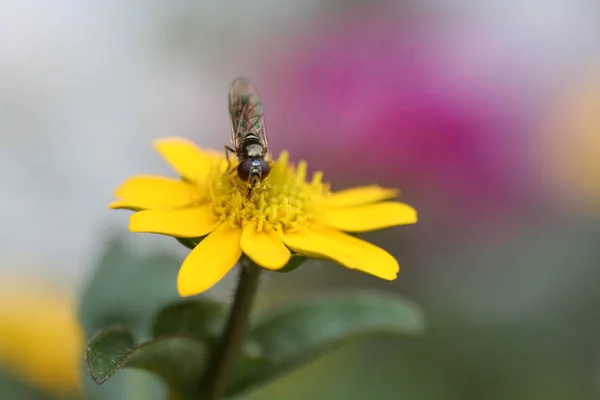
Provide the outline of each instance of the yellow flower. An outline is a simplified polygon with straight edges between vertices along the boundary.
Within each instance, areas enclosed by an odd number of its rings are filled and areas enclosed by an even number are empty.
[[[35,279],[2,276],[0,290],[0,315],[0,368],[5,368],[41,389],[60,396],[81,394],[79,374],[83,348],[83,336],[76,319],[71,299],[59,288]]]
[[[600,170],[600,104],[600,77],[598,64],[592,64],[589,71],[575,76],[575,81],[568,85],[565,92],[556,97],[554,108],[542,122],[542,134],[539,141],[535,147],[537,153],[541,146],[543,157],[540,161],[552,184],[557,186],[551,188],[553,196],[563,196],[570,203],[588,212],[597,213],[600,209],[600,180],[597,175]]]
[[[201,150],[189,141],[179,138],[157,140],[154,147],[168,161],[182,178],[176,179],[154,176],[134,176],[123,183],[114,194],[119,199],[111,204],[111,208],[123,208],[138,211],[130,217],[129,229],[134,232],[149,232],[181,238],[205,237],[188,255],[180,269],[177,284],[180,295],[187,296],[198,294],[210,288],[225,276],[235,265],[243,253],[259,266],[269,270],[279,270],[287,264],[293,252],[310,257],[331,259],[342,265],[388,280],[396,279],[399,268],[396,259],[383,249],[345,233],[365,232],[397,225],[416,223],[417,219],[416,211],[408,205],[390,200],[398,195],[397,190],[371,186],[355,188],[331,193],[328,185],[322,182],[322,172],[317,172],[307,182],[305,161],[293,166],[288,161],[288,154],[284,151],[274,164],[267,180],[251,201],[246,200],[243,194],[233,187],[227,176],[227,161],[222,152]]]

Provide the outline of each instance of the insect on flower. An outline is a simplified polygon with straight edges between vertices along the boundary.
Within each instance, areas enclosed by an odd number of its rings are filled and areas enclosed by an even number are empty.
[[[226,157],[229,165],[227,175],[231,184],[237,189],[245,192],[246,198],[251,201],[257,190],[269,174],[271,167],[268,161],[268,146],[262,104],[255,88],[251,82],[245,77],[237,77],[231,84],[229,92],[229,110],[232,133],[232,141],[233,147],[225,146]],[[232,168],[229,157],[230,152],[236,155],[238,165]],[[242,183],[236,182],[236,176]]]

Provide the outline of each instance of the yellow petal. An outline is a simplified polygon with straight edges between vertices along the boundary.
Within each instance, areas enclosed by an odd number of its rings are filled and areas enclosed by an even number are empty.
[[[140,232],[155,233],[184,238],[191,238],[203,236],[209,233],[220,223],[213,213],[209,205],[204,206],[172,210],[146,210],[137,212],[130,217],[129,229],[133,232]]]
[[[110,208],[125,208],[137,210],[146,209],[163,209],[184,207],[200,200],[200,195],[198,187],[190,183],[175,179],[157,176],[139,175],[128,179],[120,186],[115,190],[115,197],[120,199],[110,204]]]
[[[399,195],[399,191],[395,189],[384,188],[376,185],[370,185],[372,186],[359,187],[347,189],[333,193],[330,197],[327,198],[325,202],[328,207],[339,207],[356,206],[394,198]]]
[[[281,234],[283,242],[290,248],[300,254],[304,254],[309,256],[318,255],[331,259],[351,269],[356,269],[387,280],[394,280],[397,276],[399,269],[398,263],[394,257],[384,250],[370,243],[335,230],[325,228],[317,231],[309,230]]]
[[[265,225],[260,233],[257,230],[257,221],[254,220],[247,224],[243,231],[241,238],[241,246],[244,253],[253,261],[265,269],[276,270],[283,268],[290,260],[291,254],[287,247],[283,244],[280,237],[274,229]]]
[[[243,231],[239,228],[231,228],[228,223],[222,223],[192,250],[185,260],[179,272],[177,283],[178,291],[181,296],[192,296],[206,291],[222,279],[235,265],[241,256],[242,252],[240,244],[240,239]]]
[[[196,183],[203,183],[212,163],[215,159],[215,151],[203,151],[192,142],[183,138],[167,138],[154,141],[154,145],[156,149],[167,162],[183,177]]]
[[[403,224],[412,224],[417,222],[417,213],[414,208],[406,204],[397,202],[382,202],[360,206],[341,208],[335,208],[328,211],[327,215],[330,226],[343,231],[350,232],[365,232]]]

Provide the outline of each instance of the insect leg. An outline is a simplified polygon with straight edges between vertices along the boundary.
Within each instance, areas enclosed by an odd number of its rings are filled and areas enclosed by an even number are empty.
[[[251,202],[252,202],[255,194],[255,192],[254,188],[249,188],[247,191],[246,195],[246,199]]]
[[[236,172],[237,172],[237,166],[235,166],[230,169],[229,170],[226,175],[231,179],[232,179],[232,175]]]
[[[242,192],[243,193],[246,189],[246,185],[241,184],[237,182],[236,181],[237,176],[233,175],[232,176],[232,171],[236,171],[234,167],[228,174],[228,179],[230,183],[238,192]]]
[[[235,154],[235,150],[229,146],[227,145],[224,146],[225,152],[225,154],[228,164],[227,170],[231,168],[231,163],[229,155],[229,153],[231,153]]]

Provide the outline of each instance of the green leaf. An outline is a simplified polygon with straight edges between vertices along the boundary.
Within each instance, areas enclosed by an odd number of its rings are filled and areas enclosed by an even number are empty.
[[[195,299],[193,300],[184,300],[169,304],[158,312],[152,327],[152,335],[155,337],[176,335],[191,338],[198,341],[214,344],[224,330],[227,314],[227,308],[225,304],[203,299]]]
[[[125,360],[132,351],[135,346],[135,341],[131,332],[124,327],[111,327],[98,333],[88,344],[85,355],[92,377],[97,384],[102,384],[119,369],[122,367]]]
[[[169,305],[159,311],[152,328],[153,336],[157,337],[166,336],[177,336],[186,337],[200,342],[207,346],[209,350],[213,351],[219,343],[225,328],[228,315],[228,308],[225,304],[203,299],[196,299],[192,300],[184,300]],[[246,340],[243,344],[241,352],[243,357],[248,360],[253,360],[260,356],[260,346],[251,340]]]
[[[261,347],[261,356],[252,360],[242,358],[227,394],[237,395],[255,386],[263,384],[312,360],[350,339],[376,334],[386,334],[397,335],[422,333],[425,325],[423,314],[415,304],[401,298],[364,293],[344,293],[320,296],[268,311],[254,323],[249,333],[249,340]]]
[[[133,335],[125,327],[112,327],[98,333],[89,343],[86,352],[86,359],[91,374],[96,384],[102,384],[121,368],[134,368],[144,370],[160,377],[166,382],[172,393],[184,398],[188,398],[195,392],[206,367],[207,353],[205,346],[191,339],[183,337],[162,337],[135,346]]]
[[[91,278],[88,282],[82,294],[79,310],[79,318],[84,328],[88,339],[97,331],[111,325],[117,324],[124,325],[131,329],[135,336],[142,335],[147,335],[147,327],[152,317],[163,304],[180,298],[176,290],[176,280],[181,261],[175,258],[160,252],[141,254],[135,253],[125,246],[126,241],[114,239],[110,242]]]
[[[158,251],[142,254],[134,252],[127,247],[127,235],[118,235],[109,241],[104,252],[82,292],[78,315],[88,341],[97,332],[113,325],[121,325],[130,330],[138,343],[150,339],[149,330],[150,323],[156,312],[165,304],[180,298],[176,290],[176,279],[181,261]],[[96,385],[88,374],[86,362],[81,362],[86,396],[95,399],[128,400],[156,400],[164,398],[164,388],[160,381],[147,373],[129,370],[119,374],[101,386]]]

